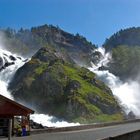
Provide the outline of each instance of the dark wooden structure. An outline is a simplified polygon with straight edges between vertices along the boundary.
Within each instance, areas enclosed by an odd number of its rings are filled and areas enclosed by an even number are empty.
[[[6,135],[10,137],[12,132],[14,128],[14,117],[17,116],[21,116],[21,127],[26,127],[27,124],[29,129],[28,131],[30,131],[30,123],[29,118],[31,113],[32,115],[34,112],[34,111],[16,102],[5,97],[1,95],[0,96],[0,135]]]

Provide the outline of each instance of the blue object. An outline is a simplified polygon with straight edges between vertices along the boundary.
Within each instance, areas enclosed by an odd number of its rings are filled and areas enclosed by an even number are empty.
[[[22,136],[27,136],[27,133],[26,128],[22,128]]]

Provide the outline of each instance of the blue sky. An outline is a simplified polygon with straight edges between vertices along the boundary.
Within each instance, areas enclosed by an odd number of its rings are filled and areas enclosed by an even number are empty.
[[[0,0],[0,27],[4,28],[6,27],[10,27],[18,29],[21,27],[28,28],[35,26],[46,24],[50,24],[57,25],[61,28],[69,32],[74,33],[79,33],[84,36],[90,41],[96,44],[101,45],[105,40],[105,39],[109,37],[118,30],[134,26],[140,26],[140,0]]]

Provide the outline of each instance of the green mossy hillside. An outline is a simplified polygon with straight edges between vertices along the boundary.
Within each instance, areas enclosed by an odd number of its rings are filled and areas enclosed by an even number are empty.
[[[140,48],[139,46],[135,46],[131,47],[122,45],[117,47],[112,50],[112,57],[113,59],[111,63],[110,61],[110,71],[121,78],[121,79],[125,80],[138,78],[140,66]]]
[[[121,120],[122,118],[121,110],[116,100],[112,94],[111,90],[102,82],[96,79],[96,75],[87,69],[76,65],[75,64],[66,62],[57,56],[54,52],[54,50],[48,49],[47,47],[41,49],[33,56],[31,60],[18,70],[13,80],[10,84],[9,88],[12,92],[13,95],[16,100],[21,101],[35,108],[38,113],[46,113],[68,121],[75,121],[83,123],[92,122],[106,121]]]

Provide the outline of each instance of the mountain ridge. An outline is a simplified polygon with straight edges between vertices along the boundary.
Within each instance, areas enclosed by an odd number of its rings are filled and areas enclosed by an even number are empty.
[[[8,28],[4,30],[0,30],[3,32],[5,40],[4,38],[3,41],[6,47],[6,49],[12,52],[14,52],[26,57],[30,57],[38,50],[43,47],[47,45],[50,45],[55,48],[57,52],[62,53],[67,53],[67,55],[70,58],[76,63],[83,66],[91,66],[91,61],[94,63],[98,63],[98,62],[100,58],[101,54],[97,53],[96,52],[97,47],[86,39],[86,38],[78,34],[74,35],[65,31],[64,31],[58,27],[52,26],[54,25],[47,25],[47,24],[40,26],[36,27],[32,27],[30,30],[21,28],[20,30],[16,32],[15,30]],[[97,57],[92,57],[95,56]]]

